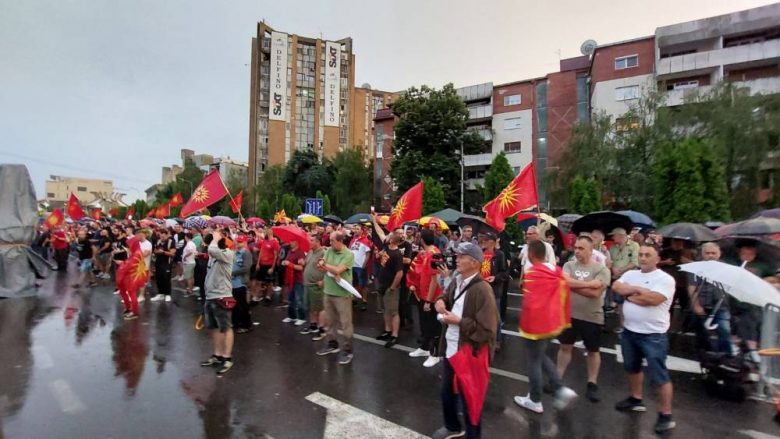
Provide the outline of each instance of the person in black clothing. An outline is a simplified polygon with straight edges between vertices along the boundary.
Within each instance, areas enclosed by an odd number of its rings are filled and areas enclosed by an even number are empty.
[[[497,248],[497,238],[496,234],[492,232],[484,233],[483,249],[484,259],[481,272],[483,279],[489,283],[493,291],[496,302],[497,309],[501,309],[501,301],[503,297],[504,284],[508,274],[508,270],[506,258],[502,250]],[[495,351],[499,352],[501,348],[502,334],[501,330],[503,322],[499,317],[497,330]]]
[[[112,239],[110,235],[110,230],[106,228],[100,230],[97,240],[96,249],[97,247],[97,269],[98,271],[97,278],[110,279],[110,265],[111,263],[110,258],[112,251]]]
[[[50,241],[50,237],[51,235],[48,229],[45,225],[41,225],[38,229],[32,245],[33,250],[46,260],[48,260],[48,248]]]
[[[174,242],[170,237],[170,232],[167,228],[160,229],[160,235],[154,246],[153,254],[155,255],[155,277],[158,293],[151,301],[160,301],[171,302],[171,273],[173,260],[176,250]]]
[[[671,239],[669,247],[663,249],[660,253],[660,260],[658,267],[675,279],[675,289],[674,300],[676,300],[685,316],[682,326],[684,330],[688,330],[692,325],[691,317],[688,313],[690,303],[688,289],[688,274],[679,270],[679,265],[685,263],[693,262],[692,249],[685,248],[685,241],[680,239]]]
[[[74,289],[80,287],[89,280],[89,286],[92,287],[97,286],[94,275],[92,271],[94,258],[96,249],[88,238],[86,229],[80,229],[77,234],[76,249],[79,262],[79,282],[73,285]]]
[[[403,255],[399,249],[399,245],[402,240],[402,236],[393,231],[387,238],[387,243],[383,249],[379,254],[378,260],[381,268],[378,274],[380,290],[384,303],[384,332],[377,337],[378,340],[386,341],[385,347],[389,348],[396,344],[400,327],[399,306],[400,285],[403,279]]]

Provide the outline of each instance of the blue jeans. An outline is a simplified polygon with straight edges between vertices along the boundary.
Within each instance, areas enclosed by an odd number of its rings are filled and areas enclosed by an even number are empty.
[[[717,325],[716,332],[718,341],[717,346],[718,352],[732,354],[731,331],[731,327],[730,323],[731,317],[728,309],[721,308],[714,314],[713,323]],[[706,310],[705,316],[696,316],[695,326],[697,338],[697,344],[699,348],[708,351],[713,351],[709,330],[705,327],[705,323],[712,310]]]
[[[645,334],[633,332],[625,328],[620,336],[621,347],[624,363],[624,370],[630,374],[637,374],[642,372],[642,361],[644,358],[647,362],[645,374],[649,382],[654,385],[659,386],[670,382],[670,377],[665,363],[668,350],[668,341],[666,333],[657,333]]]
[[[297,320],[307,320],[304,302],[304,291],[303,284],[299,283],[295,283],[292,288],[289,288],[288,293],[288,317]]]

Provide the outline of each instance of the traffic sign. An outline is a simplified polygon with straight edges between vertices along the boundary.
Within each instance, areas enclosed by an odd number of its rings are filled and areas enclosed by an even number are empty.
[[[319,198],[307,198],[305,201],[305,213],[308,214],[318,216],[323,216],[323,199]]]

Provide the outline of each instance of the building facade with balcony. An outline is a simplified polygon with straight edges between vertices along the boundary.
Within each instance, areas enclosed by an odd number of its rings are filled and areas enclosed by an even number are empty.
[[[352,102],[351,120],[352,134],[352,138],[349,146],[360,149],[363,153],[366,159],[370,161],[377,153],[382,152],[377,150],[377,144],[375,130],[375,117],[380,109],[389,107],[398,95],[397,93],[381,91],[372,89],[369,84],[364,84],[360,87],[355,87]]]

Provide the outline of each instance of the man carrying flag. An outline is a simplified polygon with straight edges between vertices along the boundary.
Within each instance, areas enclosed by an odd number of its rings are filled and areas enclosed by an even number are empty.
[[[182,208],[180,214],[181,217],[186,217],[199,210],[207,207],[217,202],[228,195],[228,191],[218,171],[211,171],[201,182],[195,189],[191,197],[188,201]]]
[[[486,222],[500,232],[504,230],[506,218],[515,215],[520,212],[538,205],[538,196],[535,179],[534,164],[530,162],[515,178],[497,197],[483,207],[483,211],[485,215]]]

